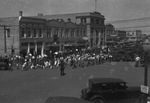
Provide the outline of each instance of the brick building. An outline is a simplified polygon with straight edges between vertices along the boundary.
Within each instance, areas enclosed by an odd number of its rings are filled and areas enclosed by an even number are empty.
[[[105,43],[105,23],[104,25],[105,17],[98,12],[84,12],[82,13],[76,13],[64,14],[48,15],[39,14],[36,16],[33,17],[38,18],[42,18],[48,20],[53,20],[51,19],[60,20],[62,19],[66,22],[72,22],[78,24],[82,24],[86,25],[86,31],[88,39],[89,45],[91,47],[93,47],[99,45],[104,45]]]
[[[126,31],[122,30],[115,30],[115,33],[117,37],[116,39],[119,41],[122,41],[123,39],[123,41],[127,39],[126,35]]]
[[[34,50],[35,51],[39,54],[45,50],[50,50],[50,48],[53,44],[53,36],[56,35],[58,36],[60,44],[62,44],[67,47],[68,46],[85,46],[85,40],[82,38],[87,36],[86,25],[81,23],[78,24],[71,21],[72,20],[66,21],[62,20],[64,19],[57,20],[59,19],[49,19],[33,17],[26,17],[22,15],[22,12],[20,12],[19,17],[0,18],[0,36],[1,40],[0,45],[0,51],[1,55],[7,54],[11,55],[13,53],[18,54],[22,53],[20,54],[26,55],[27,52],[34,54]]]
[[[126,33],[127,41],[131,41],[135,42],[136,41],[140,41],[142,38],[142,31],[140,30],[136,30],[134,31],[127,31]]]
[[[108,41],[113,41],[115,39],[112,39],[116,36],[115,33],[115,27],[111,24],[106,24],[105,27],[105,37],[106,41],[105,39],[106,43]]]

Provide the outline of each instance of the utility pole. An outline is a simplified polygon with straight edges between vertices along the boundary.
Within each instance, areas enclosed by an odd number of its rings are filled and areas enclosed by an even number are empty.
[[[7,46],[6,39],[6,26],[4,24],[4,50],[6,55],[7,53],[7,47],[6,44]]]
[[[0,26],[1,27],[5,28],[4,29],[4,51],[6,55],[7,53],[7,48],[6,35],[6,30],[9,29],[7,28],[11,26],[1,25]]]

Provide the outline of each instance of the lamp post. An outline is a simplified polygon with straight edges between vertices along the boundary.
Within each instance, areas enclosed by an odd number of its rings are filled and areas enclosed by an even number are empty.
[[[148,39],[146,39],[143,44],[144,56],[144,64],[145,62],[144,66],[145,64],[144,77],[144,86],[146,86],[147,88],[148,84],[148,65],[149,59],[150,47],[150,43]],[[145,98],[144,103],[147,103],[147,94],[145,94],[145,96],[144,100]]]

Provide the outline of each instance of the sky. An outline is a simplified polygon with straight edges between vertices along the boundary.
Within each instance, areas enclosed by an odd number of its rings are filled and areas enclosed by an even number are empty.
[[[19,15],[19,11],[23,11],[23,15],[26,16],[34,16],[38,14],[39,13],[43,13],[44,15],[55,14],[71,13],[86,12],[91,12],[95,10],[95,0],[0,0],[0,17],[8,17],[17,16]],[[97,11],[101,13],[101,14],[105,16],[106,21],[122,20],[131,19],[142,18],[146,17],[150,17],[150,0],[97,0]]]

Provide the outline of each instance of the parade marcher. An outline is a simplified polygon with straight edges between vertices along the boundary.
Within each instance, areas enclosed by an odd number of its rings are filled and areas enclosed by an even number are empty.
[[[140,58],[141,57],[137,56],[136,55],[135,62],[136,60],[135,67],[139,67],[140,65]]]
[[[4,61],[6,64],[6,70],[7,70],[11,69],[9,67],[9,57],[6,55],[5,54]]]

